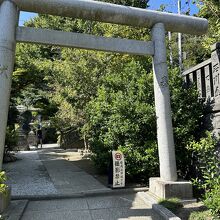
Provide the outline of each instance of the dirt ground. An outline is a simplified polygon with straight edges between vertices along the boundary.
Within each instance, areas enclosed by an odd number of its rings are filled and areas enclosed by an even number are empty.
[[[68,155],[65,159],[72,162],[73,164],[77,166],[81,169],[85,171],[89,174],[91,175],[104,185],[107,186],[108,184],[108,176],[106,175],[99,174],[99,173],[95,167],[93,163],[88,155],[81,156],[79,153],[77,157],[77,155],[73,157],[74,156],[68,157]]]
[[[79,152],[75,152],[69,153],[69,152],[66,154],[62,156],[67,160],[72,162],[72,163],[88,173],[89,174],[91,175],[104,185],[107,186],[108,186],[108,175],[106,174],[100,174],[96,168],[95,168],[94,164],[90,158],[90,155],[88,154],[81,155]],[[146,187],[146,185],[126,180],[126,186],[127,188],[142,187]]]

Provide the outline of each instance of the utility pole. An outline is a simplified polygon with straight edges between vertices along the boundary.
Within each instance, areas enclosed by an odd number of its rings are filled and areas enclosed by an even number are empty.
[[[173,64],[173,60],[172,47],[172,41],[171,43],[172,38],[172,34],[169,30],[168,35],[169,44],[170,56],[170,63],[171,67]]]
[[[180,33],[178,33],[178,51],[179,61],[179,65],[180,73],[181,73],[183,68],[182,61],[182,34]],[[181,0],[178,0],[178,13],[180,16],[181,12]]]

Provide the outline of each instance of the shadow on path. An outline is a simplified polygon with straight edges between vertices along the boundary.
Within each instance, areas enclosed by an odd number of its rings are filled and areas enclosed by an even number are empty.
[[[46,145],[41,149],[33,149],[30,151],[19,152],[16,156],[20,159],[16,161],[17,162],[5,164],[4,167],[8,174],[8,182],[12,187],[12,195],[18,198],[24,196],[32,196],[27,206],[21,219],[24,220],[63,220],[91,220],[122,220],[126,219],[135,220],[157,220],[161,218],[134,192],[117,194],[99,182],[94,176],[94,170],[86,168],[93,176],[84,171],[82,163],[79,167],[81,157],[79,153],[72,150],[65,151],[55,146]],[[94,192],[96,193],[86,194],[82,197],[72,197],[70,196],[79,193],[85,193],[88,192]],[[45,196],[43,201],[40,196]],[[58,195],[64,195],[60,198]]]

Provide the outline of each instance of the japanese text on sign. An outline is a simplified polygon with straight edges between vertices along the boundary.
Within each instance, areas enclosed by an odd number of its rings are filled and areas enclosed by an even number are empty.
[[[113,188],[118,188],[125,187],[125,168],[124,155],[119,151],[112,151],[113,165]]]

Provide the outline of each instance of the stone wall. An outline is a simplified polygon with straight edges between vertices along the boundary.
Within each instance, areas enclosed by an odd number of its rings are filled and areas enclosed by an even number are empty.
[[[16,148],[19,150],[28,150],[29,148],[28,140],[27,137],[28,139],[27,135],[25,135],[21,127],[20,127],[17,132],[18,137],[17,144]]]

